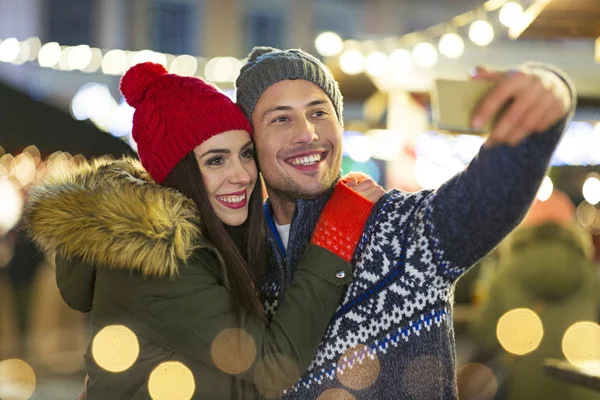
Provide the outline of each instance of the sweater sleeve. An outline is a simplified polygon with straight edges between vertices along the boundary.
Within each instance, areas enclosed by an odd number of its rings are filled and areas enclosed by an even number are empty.
[[[302,258],[293,281],[276,313],[269,323],[250,316],[242,317],[241,325],[236,322],[232,295],[207,264],[217,262],[215,257],[203,252],[196,254],[188,265],[180,269],[179,276],[173,280],[132,278],[142,311],[139,320],[142,325],[140,333],[152,340],[165,346],[184,353],[196,361],[208,366],[212,366],[256,385],[263,394],[275,395],[294,384],[308,367],[343,294],[344,288],[352,279],[351,265],[336,255],[318,246],[309,245]]]
[[[433,262],[441,275],[450,282],[454,282],[471,266],[488,253],[521,221],[533,201],[548,167],[553,153],[573,113],[573,108],[570,114],[543,133],[531,135],[516,147],[499,146],[489,149],[482,147],[479,153],[462,173],[456,175],[437,190],[431,192],[421,204],[417,213],[416,223],[420,224],[432,250]],[[575,93],[567,78],[563,78],[570,88],[574,100]]]

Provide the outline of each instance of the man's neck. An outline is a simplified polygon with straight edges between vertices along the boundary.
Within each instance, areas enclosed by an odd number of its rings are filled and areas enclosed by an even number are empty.
[[[281,199],[277,196],[270,196],[269,199],[273,210],[274,218],[278,225],[287,225],[291,224],[296,206],[296,203],[291,201]]]

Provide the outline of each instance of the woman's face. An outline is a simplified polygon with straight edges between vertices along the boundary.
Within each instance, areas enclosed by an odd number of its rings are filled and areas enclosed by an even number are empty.
[[[254,158],[254,145],[248,133],[243,130],[232,130],[215,135],[198,146],[194,150],[203,177],[210,202],[217,216],[225,225],[238,226],[244,223],[248,216],[248,205],[250,197],[256,183],[258,173]]]

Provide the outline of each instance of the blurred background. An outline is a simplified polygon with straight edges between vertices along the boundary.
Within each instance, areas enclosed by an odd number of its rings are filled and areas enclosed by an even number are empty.
[[[437,187],[466,166],[484,141],[480,136],[444,134],[436,130],[432,120],[431,91],[436,78],[465,79],[476,64],[504,70],[530,60],[553,64],[568,73],[578,89],[577,112],[553,158],[552,165],[528,217],[502,245],[459,282],[456,292],[455,323],[461,399],[531,399],[543,395],[531,388],[546,387],[545,399],[600,399],[593,376],[600,376],[600,288],[598,284],[600,253],[600,0],[451,0],[0,0],[0,399],[73,399],[83,387],[83,352],[88,340],[86,316],[69,309],[62,301],[55,284],[52,259],[40,253],[19,233],[21,209],[29,186],[52,169],[69,169],[85,160],[104,155],[135,155],[136,146],[130,135],[133,111],[118,92],[119,79],[130,66],[143,61],[161,62],[173,73],[203,77],[235,98],[233,83],[252,46],[299,47],[321,58],[338,81],[345,99],[344,171],[363,170],[388,189],[397,188],[409,191]],[[562,360],[564,375],[572,365],[580,385],[544,372],[544,364],[549,359]]]

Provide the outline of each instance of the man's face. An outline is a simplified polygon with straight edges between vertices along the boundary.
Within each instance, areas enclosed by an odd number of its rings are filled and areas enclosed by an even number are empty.
[[[342,141],[342,129],[330,99],[317,85],[305,80],[284,80],[272,85],[263,93],[255,107],[252,116],[255,144],[258,154],[258,161],[270,196],[275,196],[287,201],[294,201],[300,198],[309,199],[318,197],[333,185],[341,167],[342,155],[341,145]]]

